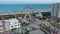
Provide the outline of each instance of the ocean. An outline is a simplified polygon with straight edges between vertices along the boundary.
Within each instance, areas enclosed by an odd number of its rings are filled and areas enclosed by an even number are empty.
[[[33,8],[30,10],[36,10],[40,9],[40,10],[44,9],[47,10],[51,8],[52,6],[52,4],[0,4],[0,13],[13,12],[21,12],[25,9],[24,8],[28,7]]]

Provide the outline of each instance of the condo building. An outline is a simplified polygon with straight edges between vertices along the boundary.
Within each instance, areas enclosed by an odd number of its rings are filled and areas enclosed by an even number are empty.
[[[56,19],[60,20],[60,3],[55,3],[53,4],[52,5],[52,9],[51,16],[52,18],[56,18]]]

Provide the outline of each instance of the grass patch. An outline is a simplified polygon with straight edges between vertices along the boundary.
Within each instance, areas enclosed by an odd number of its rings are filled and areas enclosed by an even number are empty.
[[[60,24],[56,22],[50,24],[57,28],[60,29]]]
[[[3,32],[3,30],[0,30],[0,32]]]

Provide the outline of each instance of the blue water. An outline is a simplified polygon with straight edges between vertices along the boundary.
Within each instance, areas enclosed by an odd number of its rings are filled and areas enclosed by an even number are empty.
[[[27,6],[32,8],[32,10],[44,9],[46,9],[46,10],[50,8],[51,8],[52,4],[2,4],[4,5],[0,5],[0,13],[3,12],[1,13],[6,12],[22,12],[24,9],[24,7],[28,7]]]

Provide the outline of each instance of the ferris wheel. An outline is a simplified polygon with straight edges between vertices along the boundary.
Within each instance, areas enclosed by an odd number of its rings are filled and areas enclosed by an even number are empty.
[[[33,11],[32,7],[28,6],[26,7],[24,7],[22,11],[25,12],[32,12]]]

